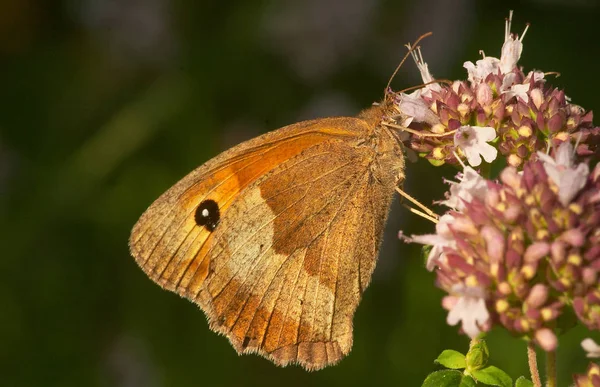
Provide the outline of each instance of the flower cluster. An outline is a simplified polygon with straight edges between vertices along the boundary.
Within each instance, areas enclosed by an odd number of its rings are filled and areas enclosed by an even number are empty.
[[[525,162],[522,174],[514,167],[508,166],[501,172],[499,181],[485,180],[468,166],[457,183],[452,183],[447,200],[442,203],[452,209],[440,218],[434,235],[411,236],[408,241],[432,245],[427,264],[428,269],[436,271],[438,286],[449,293],[442,305],[449,310],[448,323],[454,325],[461,321],[463,329],[471,338],[499,323],[513,333],[535,340],[544,350],[554,350],[557,342],[555,331],[557,317],[572,309],[582,323],[593,329],[600,329],[600,285],[598,279],[600,268],[600,164],[590,173],[586,163],[574,164],[574,152],[570,142],[564,142],[554,153],[554,158],[544,154],[538,154],[538,160]]]
[[[547,86],[544,72],[534,71],[525,74],[517,65],[523,48],[522,39],[511,34],[508,20],[501,58],[485,57],[475,63],[465,62],[469,80],[445,84],[435,82],[417,49],[412,53],[427,86],[413,93],[395,95],[398,117],[391,117],[411,134],[407,146],[435,165],[447,163],[464,166],[457,182],[450,182],[450,188],[442,204],[450,208],[437,222],[435,234],[406,237],[400,234],[405,241],[432,246],[425,266],[436,273],[437,285],[448,293],[441,303],[448,312],[447,322],[452,325],[461,324],[462,330],[472,338],[496,325],[500,325],[515,335],[534,341],[546,351],[553,351],[557,345],[556,333],[562,326],[557,317],[571,314],[590,329],[600,330],[600,163],[590,172],[589,164],[597,161],[600,154],[600,128],[592,125],[592,113],[570,103],[564,92]],[[506,166],[495,181],[463,164],[463,158],[472,166],[495,162],[502,155],[499,164]]]
[[[556,145],[571,138],[578,141],[577,154],[583,156],[597,155],[600,151],[600,128],[592,125],[592,113],[570,102],[563,91],[546,85],[545,73],[533,71],[526,74],[517,66],[523,47],[522,40],[526,31],[519,38],[510,33],[510,22],[507,22],[504,45],[500,59],[488,56],[474,63],[465,61],[464,66],[468,72],[468,81],[455,81],[450,85],[438,83],[430,84],[425,88],[411,94],[400,94],[396,96],[396,106],[400,117],[410,117],[400,123],[413,130],[409,147],[436,166],[446,163],[458,165],[457,157],[466,159],[471,166],[479,166],[483,159],[489,163],[496,159],[498,151],[506,158],[508,164],[521,169],[525,160],[535,160],[538,151],[545,151],[549,146]],[[413,56],[426,83],[434,80],[418,51]]]

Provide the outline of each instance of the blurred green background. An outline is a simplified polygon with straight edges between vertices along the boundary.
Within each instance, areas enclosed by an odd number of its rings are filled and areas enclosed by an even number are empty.
[[[600,109],[598,65],[600,58],[599,6],[595,0],[540,0],[527,2],[416,0],[193,1],[177,0],[0,0],[0,274],[0,386],[191,386],[246,385],[250,386],[353,385],[418,386],[434,367],[433,360],[445,347],[465,351],[469,341],[447,325],[440,304],[442,293],[433,286],[434,276],[425,270],[418,249],[401,245],[394,236],[401,227],[407,234],[431,232],[432,226],[403,210],[394,209],[385,244],[373,281],[356,314],[353,352],[338,365],[312,374],[295,367],[278,368],[258,356],[237,356],[227,340],[209,331],[204,315],[194,304],[162,290],[146,277],[129,255],[127,243],[130,228],[147,206],[183,175],[233,144],[298,120],[333,115],[352,115],[382,97],[383,88],[405,50],[403,45],[430,30],[435,34],[421,45],[430,69],[439,79],[467,78],[461,63],[479,58],[478,49],[497,57],[503,40],[504,20],[510,8],[516,10],[513,32],[521,32],[526,22],[533,23],[524,41],[523,67],[561,72],[561,77],[549,80],[586,109]],[[406,190],[427,204],[443,195],[441,176],[455,173],[420,162],[409,165]],[[496,330],[489,337],[492,362],[515,376],[527,373],[524,343]],[[587,364],[578,343],[587,333],[577,328],[562,338],[559,354],[561,385],[569,384],[568,370],[582,372]],[[407,63],[394,81],[395,90],[420,83],[414,63]]]

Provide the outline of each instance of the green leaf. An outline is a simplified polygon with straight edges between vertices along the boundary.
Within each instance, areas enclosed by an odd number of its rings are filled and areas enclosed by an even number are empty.
[[[474,379],[470,376],[466,375],[463,375],[461,382],[459,386],[460,387],[476,387],[476,383]]]
[[[444,350],[438,357],[435,362],[442,365],[447,368],[454,369],[462,369],[466,367],[465,355],[457,351],[453,350]]]
[[[534,385],[532,382],[523,376],[521,376],[516,380],[515,387],[533,387]]]
[[[489,366],[482,369],[476,370],[471,373],[474,378],[479,382],[481,382],[493,386],[508,387],[512,387],[512,380],[510,376],[506,373],[498,368],[494,366]]]
[[[425,380],[422,385],[422,387],[466,387],[470,385],[462,385],[463,376],[462,372],[454,370],[443,370],[434,372],[427,376]]]
[[[476,387],[476,382],[471,376],[465,375],[461,372],[456,370],[440,370],[432,373],[427,377],[421,387]]]

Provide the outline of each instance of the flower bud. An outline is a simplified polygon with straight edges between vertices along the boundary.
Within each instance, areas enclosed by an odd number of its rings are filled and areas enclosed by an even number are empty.
[[[504,235],[494,226],[485,225],[481,230],[481,237],[485,240],[486,244],[486,250],[490,260],[490,262],[500,262],[504,255],[505,243]]]
[[[585,240],[585,236],[581,230],[577,229],[571,229],[566,231],[560,236],[560,240],[566,242],[572,246],[576,247],[580,247],[584,244]]]
[[[539,308],[546,303],[548,296],[548,287],[542,284],[535,284],[531,290],[525,302],[532,308],[538,309]]]
[[[543,102],[543,94],[540,88],[534,88],[529,92],[532,101],[534,105],[539,110]]]
[[[593,268],[589,267],[586,267],[582,269],[582,279],[585,284],[589,286],[594,286],[597,282],[597,270]]]
[[[535,242],[526,249],[524,257],[525,262],[535,262],[547,255],[550,251],[550,245],[545,242]]]
[[[472,371],[484,368],[487,364],[489,357],[489,351],[487,346],[484,340],[477,340],[470,348],[466,356],[466,361],[468,370]]]
[[[520,187],[521,177],[518,173],[515,167],[507,167],[501,172],[500,176],[500,180],[505,184],[516,190]]]
[[[535,339],[538,344],[543,350],[547,352],[553,352],[556,348],[558,343],[557,338],[553,331],[548,328],[542,328],[537,330],[534,335]]]
[[[555,264],[560,264],[565,261],[566,257],[566,252],[564,243],[557,241],[556,241],[551,244],[551,257],[552,259]]]
[[[491,87],[486,83],[481,83],[477,88],[476,99],[479,104],[483,106],[485,106],[490,105],[493,99],[493,93]]]

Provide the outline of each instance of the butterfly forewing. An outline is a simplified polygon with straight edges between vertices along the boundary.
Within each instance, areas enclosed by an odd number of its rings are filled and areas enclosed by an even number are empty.
[[[211,329],[227,335],[237,352],[256,352],[279,364],[298,363],[308,369],[318,369],[338,361],[349,352],[352,344],[352,319],[362,292],[369,283],[398,172],[403,169],[403,159],[393,140],[386,137],[369,144],[374,128],[359,118],[338,118],[306,122],[287,127],[242,144],[218,156],[184,178],[155,202],[135,226],[130,241],[132,253],[145,272],[160,285],[193,300],[206,312]],[[208,227],[198,221],[198,216],[219,220]]]
[[[202,271],[196,271],[203,259],[181,260],[194,252],[209,240],[211,233],[201,227],[197,227],[193,214],[199,204],[210,197],[217,202],[223,215],[233,199],[249,184],[281,163],[315,144],[327,141],[333,138],[351,138],[357,135],[355,127],[346,128],[338,122],[344,119],[329,119],[325,120],[310,121],[289,126],[243,143],[221,154],[189,174],[158,198],[141,217],[134,227],[130,239],[130,249],[137,262],[151,278],[170,290],[174,290],[181,278],[171,281],[163,274],[163,270],[170,264],[173,271],[187,270],[183,275],[188,282],[193,280],[189,277],[193,272],[197,281],[202,281]],[[190,252],[188,248],[190,244],[194,247]]]

